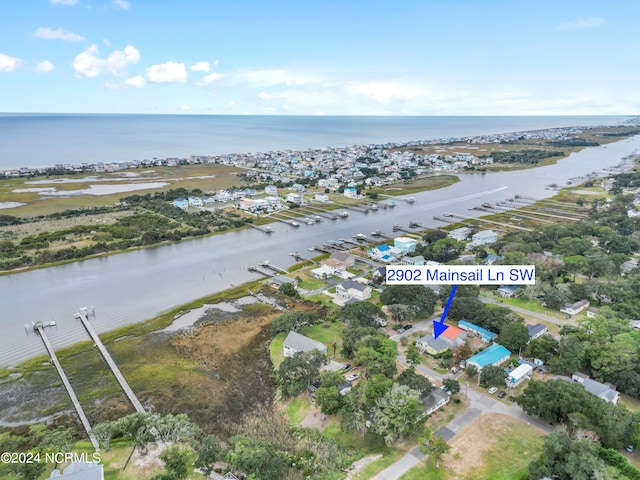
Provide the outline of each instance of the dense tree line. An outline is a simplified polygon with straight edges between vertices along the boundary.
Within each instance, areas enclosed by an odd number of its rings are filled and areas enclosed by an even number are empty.
[[[561,151],[554,151],[535,149],[529,150],[505,151],[495,151],[490,155],[494,160],[495,163],[506,163],[529,164],[536,164],[545,159],[555,157],[561,157],[565,156],[565,152]],[[480,158],[487,158],[485,156]]]

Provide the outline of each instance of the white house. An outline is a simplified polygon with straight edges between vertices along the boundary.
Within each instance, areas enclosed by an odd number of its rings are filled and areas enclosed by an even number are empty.
[[[318,268],[314,269],[310,271],[311,275],[316,278],[322,280],[332,277],[336,273],[335,269],[327,265],[322,265]]]
[[[301,204],[301,206],[304,202],[303,195],[299,193],[288,193],[286,196],[286,201],[293,203]]]
[[[394,238],[394,247],[398,248],[402,250],[406,253],[414,251],[417,245],[417,240],[413,238],[399,236],[399,237]]]
[[[188,197],[188,202],[190,206],[197,207],[201,207],[203,206],[203,202],[201,198],[199,197],[192,196]]]
[[[563,308],[560,309],[560,311],[569,315],[575,315],[589,308],[590,304],[589,300],[581,300],[573,304],[565,304]]]
[[[526,379],[531,377],[533,371],[533,367],[529,364],[523,363],[511,372],[508,375],[505,381],[508,388],[515,388]]]
[[[327,346],[310,338],[293,331],[290,331],[283,343],[284,355],[286,357],[290,357],[299,352],[309,352],[316,349],[325,354],[327,353]]]
[[[265,187],[265,194],[270,195],[278,195],[278,190],[276,186],[274,185],[269,185]]]
[[[314,200],[323,203],[329,203],[329,198],[327,194],[321,193],[316,193],[314,196]]]
[[[358,197],[357,190],[355,187],[345,187],[344,190],[343,194],[345,197],[352,198],[356,198]]]
[[[498,234],[491,230],[485,230],[476,233],[472,237],[472,245],[477,246],[489,244],[496,242],[498,238]]]
[[[543,324],[538,323],[538,324],[533,325],[527,324],[526,326],[530,337],[530,341],[536,339],[545,334],[548,332],[548,328]]]
[[[371,297],[372,288],[367,285],[349,279],[336,286],[336,294],[339,298],[348,299],[353,299],[361,301]]]
[[[461,227],[456,229],[449,232],[448,235],[449,238],[452,238],[458,241],[464,241],[468,238],[472,231],[472,229],[467,227]]]

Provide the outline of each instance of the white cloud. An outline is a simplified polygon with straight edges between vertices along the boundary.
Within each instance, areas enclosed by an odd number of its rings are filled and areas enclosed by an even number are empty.
[[[133,77],[129,78],[124,81],[124,85],[131,87],[137,88],[141,88],[145,86],[146,84],[145,78],[141,75],[140,75]]]
[[[34,37],[44,39],[48,39],[70,41],[82,41],[86,38],[76,33],[66,31],[60,28],[54,30],[48,27],[39,27],[33,34]]]
[[[40,62],[36,65],[35,70],[36,73],[50,73],[54,71],[55,67],[53,63],[47,60]]]
[[[574,19],[559,25],[556,27],[560,30],[576,30],[581,29],[596,28],[602,25],[605,21],[600,17],[580,18]]]
[[[188,111],[192,108],[188,105],[184,104],[181,106],[181,110],[184,111]]]
[[[210,66],[209,62],[203,61],[198,61],[193,65],[189,66],[189,70],[194,71],[203,72],[207,72],[210,70]]]
[[[273,98],[273,94],[270,94],[266,92],[260,92],[259,94],[259,98],[263,100],[269,100]]]
[[[212,73],[204,77],[199,81],[194,84],[197,86],[204,86],[209,85],[222,79],[223,77],[224,76],[218,73]]]
[[[214,60],[213,64],[214,66],[218,66],[219,64],[219,60],[217,59],[215,60]]]
[[[11,72],[20,67],[22,63],[21,59],[4,54],[0,53],[0,72]]]
[[[236,105],[236,101],[235,100],[231,100],[229,103],[229,106],[234,106]]]
[[[425,93],[421,88],[414,86],[391,81],[385,82],[371,82],[365,83],[357,82],[351,83],[346,86],[346,90],[348,93],[367,96],[372,98],[379,103],[386,104],[393,100],[404,100],[419,97]]]
[[[135,47],[128,45],[122,51],[118,50],[113,51],[108,57],[102,58],[98,56],[98,46],[92,45],[82,53],[77,55],[74,60],[72,65],[78,77],[94,78],[101,74],[110,74],[117,77],[125,76],[129,65],[136,64],[140,59],[139,51]]]
[[[313,82],[314,78],[311,75],[295,72],[283,68],[279,69],[246,70],[234,72],[228,75],[230,82],[234,84],[258,88],[282,85],[289,86],[303,86]]]
[[[50,0],[50,3],[54,5],[72,6],[77,4],[80,0]]]
[[[130,7],[130,2],[126,0],[113,0],[113,4],[116,8],[124,10],[128,10]]]
[[[163,64],[153,65],[146,69],[146,78],[152,83],[184,83],[187,79],[187,72],[185,64],[169,61]]]

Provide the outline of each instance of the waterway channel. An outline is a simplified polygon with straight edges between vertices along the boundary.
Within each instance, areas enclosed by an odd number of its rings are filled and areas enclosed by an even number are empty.
[[[482,212],[467,209],[485,202],[500,201],[517,194],[540,198],[552,196],[556,192],[547,188],[549,184],[567,185],[567,180],[593,172],[599,173],[620,163],[621,159],[640,149],[640,135],[604,146],[589,148],[573,154],[554,165],[519,171],[482,174],[462,174],[460,182],[443,189],[418,193],[414,204],[397,201],[397,208],[365,213],[351,211],[348,218],[308,225],[302,224],[298,229],[281,223],[272,224],[276,232],[270,235],[251,229],[182,242],[0,277],[0,327],[3,333],[0,337],[0,366],[11,366],[36,355],[45,353],[42,343],[33,333],[26,334],[25,324],[37,321],[55,321],[58,326],[47,329],[49,338],[55,349],[89,338],[81,325],[72,315],[82,306],[93,306],[97,316],[91,323],[99,333],[150,318],[161,312],[200,297],[258,278],[258,274],[248,272],[247,266],[267,260],[283,268],[295,262],[287,253],[294,251],[307,252],[307,248],[333,239],[348,238],[358,233],[369,235],[371,231],[380,229],[390,234],[393,224],[407,225],[412,220],[426,226],[443,226],[431,217],[450,211],[469,216],[481,216]]]

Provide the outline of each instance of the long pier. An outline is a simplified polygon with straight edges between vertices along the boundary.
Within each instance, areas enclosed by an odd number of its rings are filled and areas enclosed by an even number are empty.
[[[68,379],[44,331],[43,324],[40,322],[34,324],[34,328],[39,334],[50,357],[54,364],[71,400],[80,420],[84,427],[87,433],[92,445],[96,452],[100,451],[99,443],[94,435],[93,435],[90,424]]]
[[[264,268],[270,269],[278,273],[281,273],[286,275],[290,273],[287,270],[283,269],[272,264],[267,260],[260,263],[260,266]]]
[[[249,227],[256,229],[268,234],[274,233],[274,230],[269,226],[264,226],[266,227],[259,226],[249,223]]]
[[[89,335],[92,339],[120,385],[137,412],[141,413],[145,413],[146,411],[137,397],[120,371],[118,367],[97,334],[89,322],[88,318],[88,314],[85,308],[83,308],[75,315],[82,323]]]

